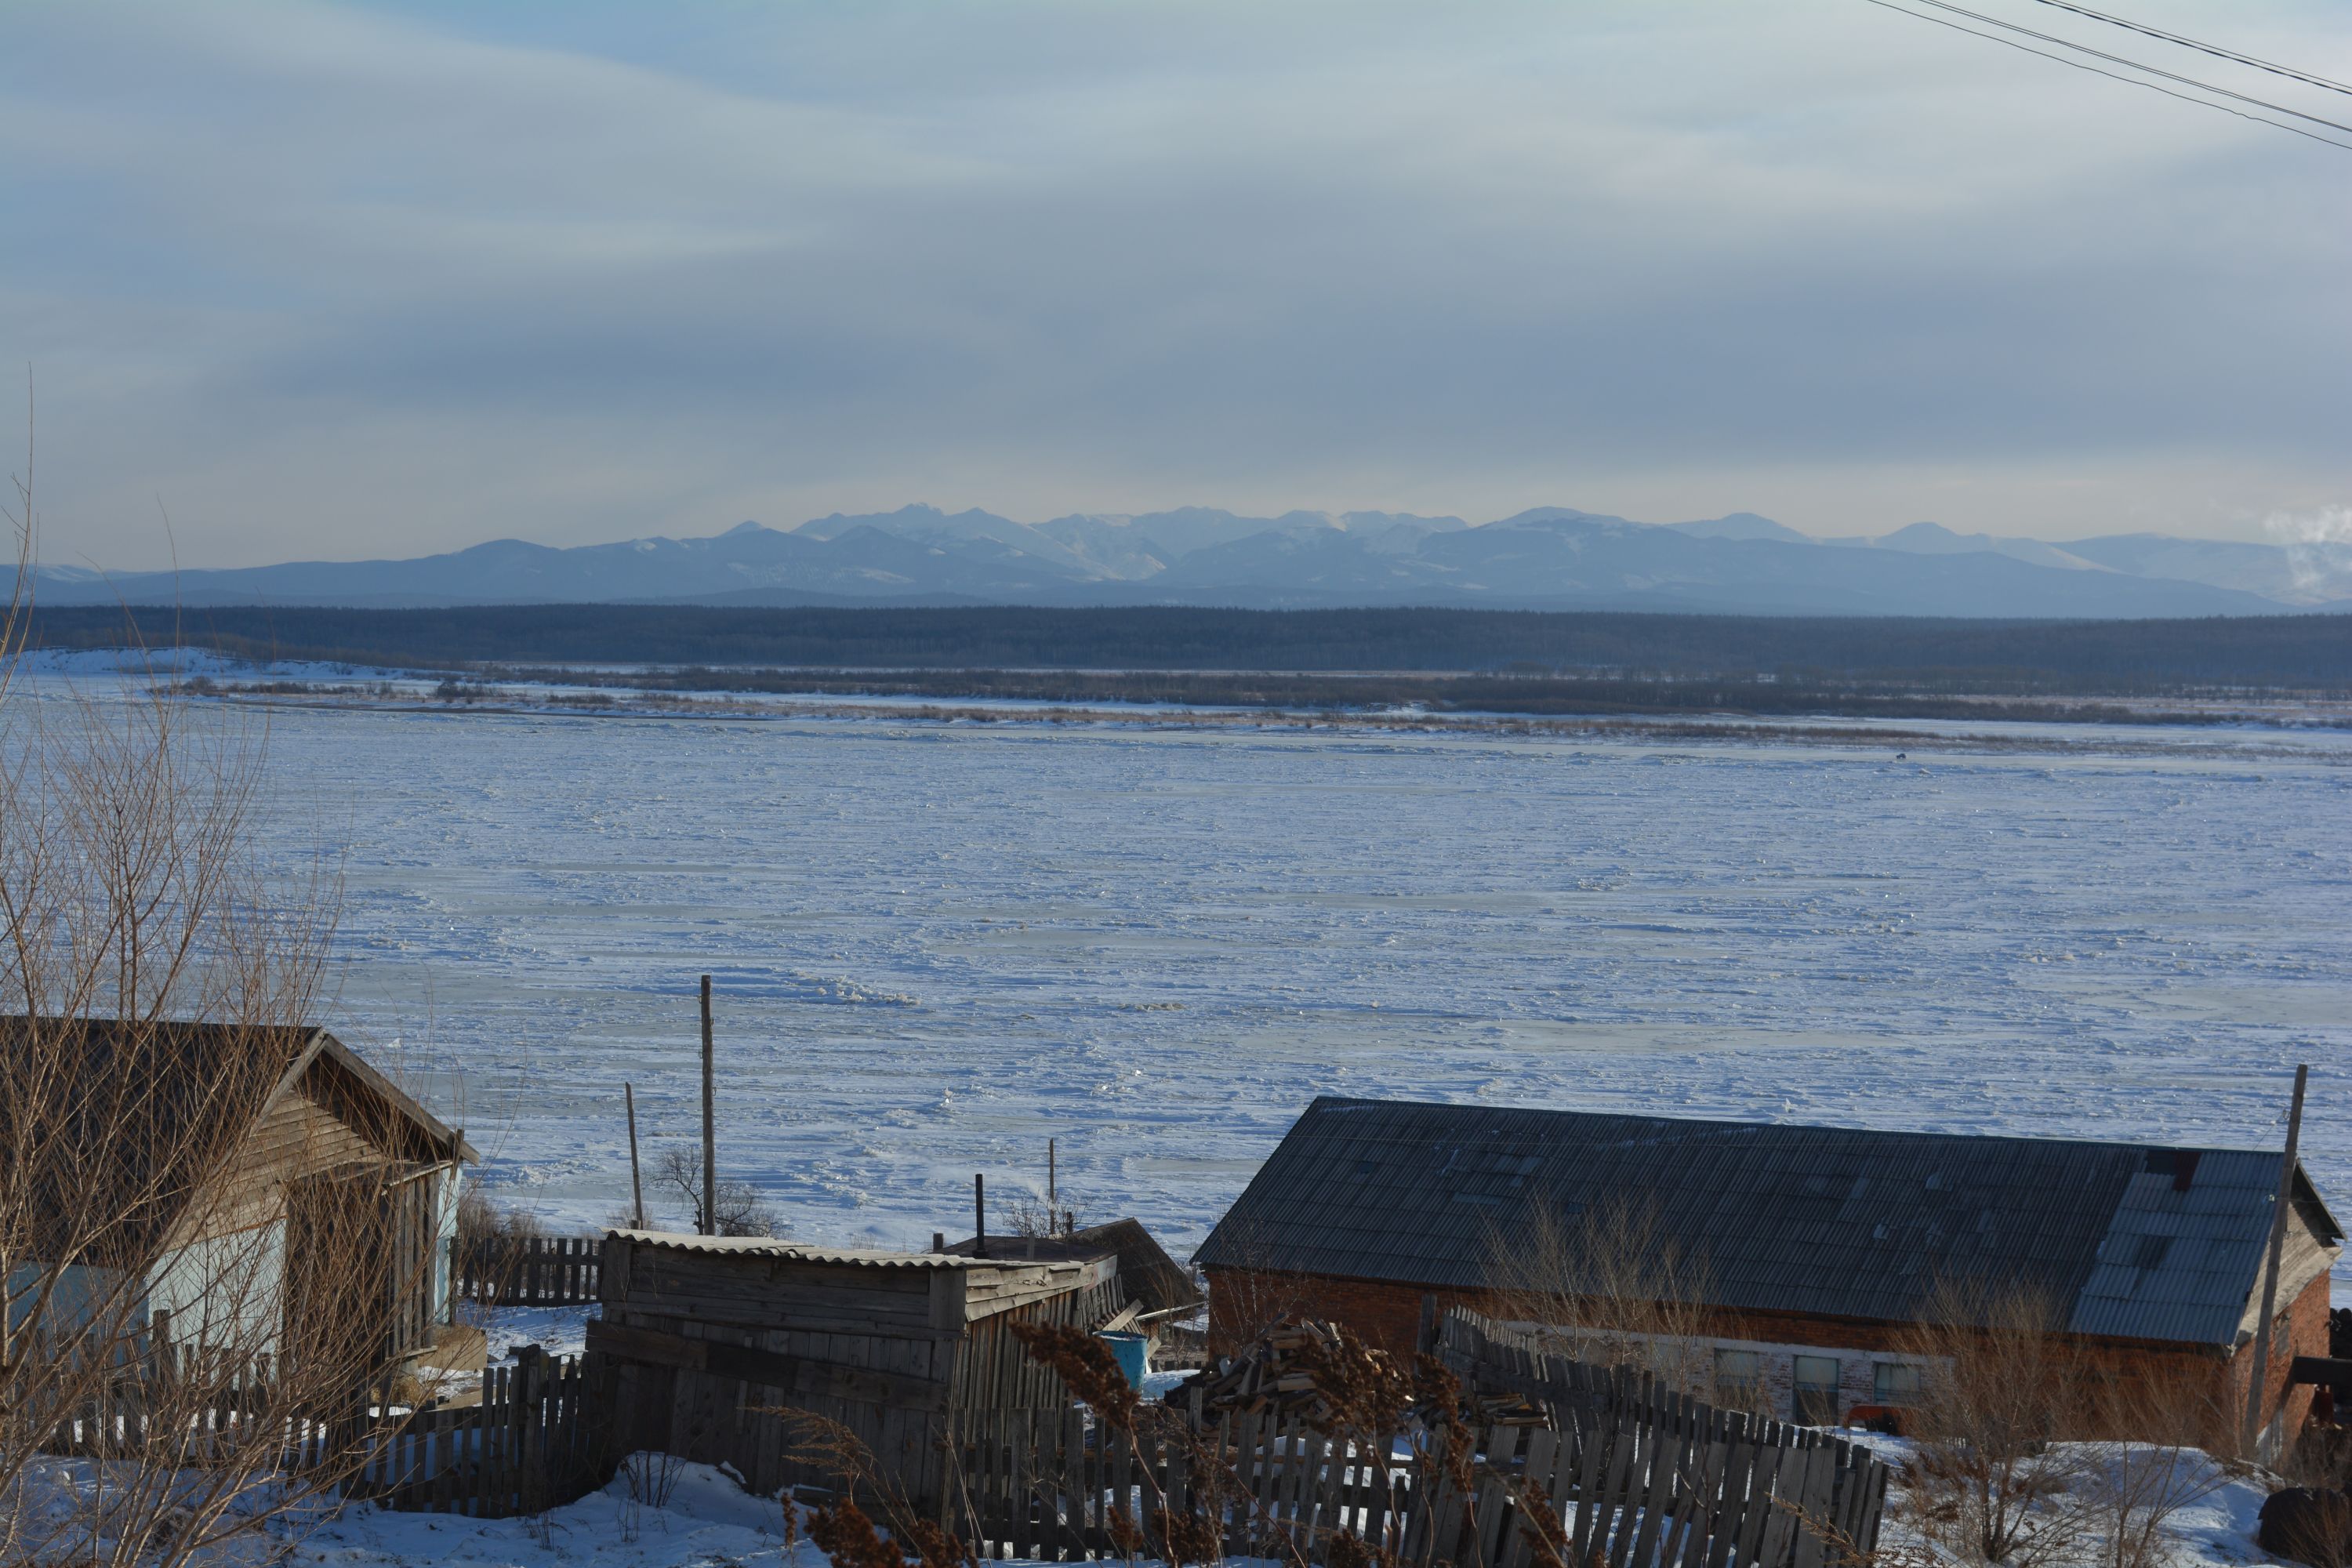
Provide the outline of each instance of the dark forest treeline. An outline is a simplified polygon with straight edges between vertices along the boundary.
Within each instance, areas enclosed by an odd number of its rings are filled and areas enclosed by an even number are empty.
[[[1733,679],[1924,690],[2108,695],[2198,690],[2352,691],[2352,616],[2342,614],[2139,621],[2012,621],[1896,618],[1811,618],[1434,609],[1256,611],[1183,607],[760,608],[565,605],[391,609],[207,607],[203,609],[67,607],[37,610],[30,631],[35,646],[65,648],[123,646],[128,616],[146,647],[193,646],[233,655],[431,669],[580,663],[835,669],[1410,672]]]
[[[1109,704],[1171,704],[1199,708],[1355,710],[1410,709],[1435,715],[1492,714],[1518,718],[1696,714],[1782,717],[1828,714],[1852,718],[1995,720],[2090,723],[2233,721],[2244,710],[2226,705],[2131,705],[2062,693],[1985,695],[1779,678],[1451,675],[965,669],[880,671],[672,667],[655,671],[605,672],[593,684],[635,691],[893,697],[930,704],[1006,698],[1081,709]],[[452,682],[441,700],[474,705],[512,699],[490,681],[474,687]],[[577,678],[557,668],[499,667],[499,679],[541,682]],[[291,681],[226,689],[300,697],[319,690],[312,683]],[[195,689],[224,690],[206,680]]]

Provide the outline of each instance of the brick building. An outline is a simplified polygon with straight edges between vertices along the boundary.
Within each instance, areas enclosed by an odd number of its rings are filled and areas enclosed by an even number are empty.
[[[1456,1302],[1507,1317],[1513,1298],[1512,1247],[1537,1229],[1571,1237],[1583,1215],[1637,1211],[1654,1243],[1685,1260],[1686,1310],[1717,1377],[1785,1417],[1832,1422],[1857,1406],[1909,1404],[1924,1372],[1905,1346],[1954,1282],[2031,1292],[2085,1349],[2099,1376],[2230,1378],[2243,1408],[2282,1154],[2267,1152],[1916,1133],[1323,1098],[1309,1106],[1194,1258],[1210,1281],[1213,1335],[1249,1333],[1262,1316],[1301,1314],[1334,1319],[1392,1351],[1414,1350],[1440,1313]],[[2301,1168],[2294,1173],[2263,1409],[2267,1451],[2300,1431],[2312,1391],[2288,1383],[2294,1357],[2328,1355],[2329,1275],[2344,1234]]]

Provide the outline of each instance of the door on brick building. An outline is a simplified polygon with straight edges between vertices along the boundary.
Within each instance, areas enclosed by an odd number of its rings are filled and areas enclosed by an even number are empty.
[[[1835,1357],[1800,1354],[1793,1358],[1792,1418],[1801,1425],[1825,1426],[1836,1426],[1839,1416],[1839,1385],[1840,1363]]]

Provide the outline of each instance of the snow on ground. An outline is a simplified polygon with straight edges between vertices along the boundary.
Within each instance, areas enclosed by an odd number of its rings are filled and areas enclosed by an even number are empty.
[[[2142,1468],[2142,1476],[2164,1475],[2170,1483],[2161,1546],[2152,1568],[2205,1568],[2209,1565],[2279,1563],[2256,1542],[2260,1510],[2274,1481],[2263,1474],[2226,1467],[2204,1454],[2188,1450],[2170,1471]],[[1897,1479],[1890,1491],[1880,1540],[1881,1550],[1898,1563],[1948,1563],[1954,1559],[1920,1534],[1901,1479],[1902,1468],[1913,1456],[1913,1445],[1903,1439],[1849,1430],[1838,1436],[1870,1447],[1897,1470]],[[2052,1446],[2048,1460],[2073,1478],[2070,1487],[2054,1500],[2059,1507],[2079,1506],[2097,1498],[2103,1479],[2113,1479],[2121,1464],[2147,1465],[2168,1451],[2139,1444],[2060,1444]],[[2104,1531],[2096,1528],[2053,1561],[2052,1568],[2084,1562],[2103,1562]],[[2136,1489],[2152,1502],[2155,1489],[2145,1481]]]
[[[674,1485],[664,1508],[634,1501],[626,1468],[604,1489],[535,1520],[478,1521],[455,1516],[387,1511],[367,1503],[278,1523],[267,1533],[211,1556],[214,1564],[315,1563],[341,1568],[415,1568],[446,1562],[486,1568],[700,1568],[704,1565],[772,1563],[824,1568],[825,1558],[786,1519],[782,1503],[746,1494],[728,1471],[677,1462]],[[2229,1474],[2198,1455],[2183,1468],[2179,1507],[2155,1568],[2208,1568],[2274,1562],[2253,1540],[2264,1490],[2259,1478]],[[1892,1496],[1881,1548],[1896,1563],[1948,1561],[1905,1523],[1900,1489]],[[58,1498],[87,1488],[90,1461],[46,1461],[35,1483]],[[2096,1562],[2098,1542],[2087,1539],[2052,1568]],[[1893,1462],[1906,1457],[1900,1440],[1868,1438]]]
[[[783,1506],[775,1500],[751,1497],[727,1474],[704,1465],[681,1465],[667,1508],[646,1508],[631,1501],[625,1471],[601,1491],[534,1520],[476,1521],[453,1516],[392,1512],[367,1506],[353,1508],[309,1534],[285,1560],[289,1563],[321,1563],[341,1568],[403,1568],[433,1563],[457,1563],[487,1568],[541,1568],[556,1563],[607,1568],[698,1568],[734,1565],[801,1563],[822,1568],[827,1559],[803,1539],[787,1540]]]
[[[483,1329],[488,1342],[488,1356],[492,1363],[510,1361],[517,1345],[538,1345],[551,1355],[579,1354],[584,1351],[586,1320],[597,1313],[593,1306],[522,1308],[508,1306],[492,1309],[462,1300],[458,1305],[459,1321]]]
[[[422,1568],[445,1562],[489,1568],[547,1568],[557,1563],[601,1568],[703,1568],[720,1564],[798,1563],[823,1568],[827,1559],[805,1540],[787,1542],[783,1507],[777,1500],[751,1497],[727,1473],[706,1466],[677,1464],[667,1508],[632,1503],[626,1469],[604,1489],[537,1519],[480,1521],[449,1515],[389,1511],[369,1502],[262,1519],[254,1531],[215,1545],[198,1559],[209,1568],[259,1568],[266,1564],[334,1564],[341,1568]],[[27,1478],[27,1492],[44,1500],[44,1513],[60,1523],[86,1517],[96,1466],[89,1460],[39,1461]]]

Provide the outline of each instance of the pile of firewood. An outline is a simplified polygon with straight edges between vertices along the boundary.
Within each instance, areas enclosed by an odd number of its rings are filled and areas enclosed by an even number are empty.
[[[1342,1337],[1335,1324],[1297,1321],[1275,1328],[1239,1353],[1221,1357],[1194,1377],[1172,1388],[1165,1397],[1170,1405],[1189,1411],[1196,1408],[1202,1423],[1213,1423],[1227,1414],[1271,1414],[1319,1428],[1333,1415],[1328,1400],[1310,1370],[1317,1363],[1329,1364],[1344,1355],[1363,1359],[1366,1372],[1382,1373],[1391,1359],[1387,1352]],[[1551,1425],[1545,1408],[1514,1394],[1469,1394],[1464,1416],[1475,1425],[1538,1426]]]
[[[1307,1369],[1307,1357],[1315,1351],[1336,1355],[1340,1342],[1336,1328],[1327,1323],[1296,1322],[1276,1327],[1240,1353],[1221,1357],[1193,1378],[1170,1391],[1169,1402],[1191,1408],[1197,1393],[1202,1419],[1211,1422],[1226,1414],[1271,1412],[1283,1417],[1298,1416],[1311,1425],[1330,1415],[1328,1405]],[[1383,1352],[1361,1348],[1360,1354],[1381,1357]]]

